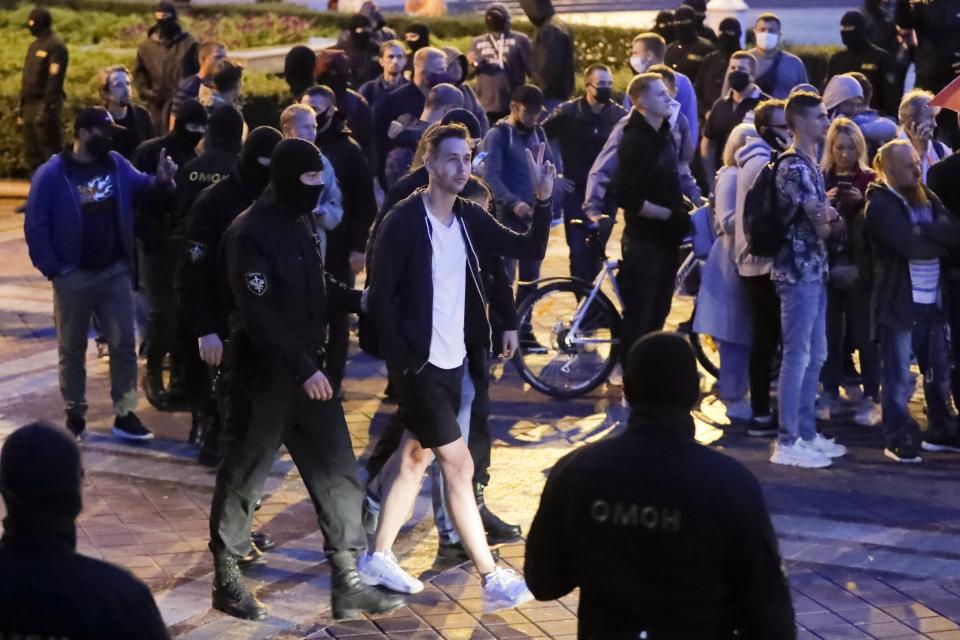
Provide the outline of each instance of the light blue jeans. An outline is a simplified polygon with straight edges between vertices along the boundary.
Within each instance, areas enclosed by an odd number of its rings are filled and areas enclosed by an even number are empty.
[[[821,369],[827,355],[826,322],[826,286],[824,282],[808,282],[794,283],[776,282],[777,290],[781,304],[782,356],[778,388],[779,416],[779,441],[783,444],[792,444],[799,437],[806,441],[814,439],[816,432],[816,400]]]
[[[717,383],[717,394],[719,399],[727,403],[737,402],[745,398],[749,387],[749,365],[751,346],[720,340],[715,340],[719,349],[720,362],[719,373]]]
[[[435,523],[437,527],[441,544],[452,544],[458,542],[460,538],[455,529],[453,521],[448,512],[446,504],[444,483],[439,463],[434,459],[428,470],[432,484],[432,499]],[[460,408],[457,417],[457,421],[464,441],[469,441],[470,423],[475,390],[469,371],[469,367],[465,365],[462,383]],[[364,500],[368,510],[374,513],[379,513],[381,505],[379,500],[382,493],[381,479],[384,474],[378,474],[368,486]]]

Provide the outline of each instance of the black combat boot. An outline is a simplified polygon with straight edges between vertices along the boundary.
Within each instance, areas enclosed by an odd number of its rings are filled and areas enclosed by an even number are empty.
[[[238,618],[249,620],[261,620],[267,617],[267,608],[255,596],[246,585],[240,572],[237,559],[227,554],[218,554],[214,556],[215,573],[212,594],[212,604],[213,608]]]
[[[150,404],[160,411],[170,411],[170,398],[164,387],[162,372],[162,368],[154,366],[149,360],[149,355],[147,370],[143,380],[143,388],[147,399]]]
[[[351,551],[340,551],[330,554],[332,595],[331,593],[333,618],[337,620],[356,617],[360,613],[385,613],[404,606],[406,601],[399,595],[386,593],[374,587],[366,585],[361,579],[357,570],[356,559]]]
[[[487,535],[489,545],[503,544],[513,542],[520,540],[521,532],[520,526],[511,524],[505,522],[497,516],[486,506],[484,498],[484,485],[475,481],[474,486],[476,500],[484,529]]]
[[[191,414],[191,429],[189,433],[188,440],[189,444],[201,444],[212,429],[211,424],[215,417],[205,410],[192,409]]]

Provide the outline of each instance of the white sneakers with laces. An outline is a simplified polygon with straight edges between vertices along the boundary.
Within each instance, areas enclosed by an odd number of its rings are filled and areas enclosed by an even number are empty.
[[[832,438],[827,438],[818,432],[811,444],[814,450],[830,458],[837,458],[846,455],[847,449],[845,446],[838,443]]]
[[[498,566],[493,571],[485,576],[483,580],[483,605],[485,614],[500,610],[512,608],[529,601],[534,597],[528,588],[525,581],[515,571]]]
[[[831,466],[831,458],[825,455],[815,448],[813,441],[806,442],[799,438],[794,443],[785,445],[778,440],[774,445],[773,452],[770,459],[771,463],[789,466],[795,466],[803,468],[823,468]]]
[[[408,574],[400,567],[394,554],[389,552],[363,553],[358,562],[358,572],[363,582],[370,586],[381,586],[400,593],[416,594],[424,590],[424,586],[422,582]]]

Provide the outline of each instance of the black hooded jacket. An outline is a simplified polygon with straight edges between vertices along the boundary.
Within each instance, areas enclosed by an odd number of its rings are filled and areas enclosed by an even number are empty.
[[[155,250],[161,247],[171,232],[174,211],[176,206],[176,192],[172,190],[164,192],[164,197],[138,203],[135,215],[135,235],[147,251]],[[159,161],[160,151],[165,149],[167,154],[181,168],[197,157],[194,147],[186,148],[175,131],[167,135],[151,139],[140,144],[134,153],[131,162],[141,172],[155,174]]]
[[[160,32],[159,25],[154,25],[148,32],[147,39],[138,46],[133,78],[133,83],[141,100],[157,109],[163,108],[172,98],[181,79],[198,72],[196,60],[197,43],[193,36],[187,32],[180,30],[170,38],[165,38]]]
[[[223,256],[231,301],[236,311],[231,321],[242,367],[256,369],[279,366],[292,378],[303,381],[322,369],[328,309],[347,313],[360,311],[360,292],[348,289],[327,276],[324,270],[317,241],[317,232],[309,216],[296,216],[284,202],[279,201],[271,185],[253,205],[234,220],[223,237]]]
[[[524,573],[529,588],[539,600],[553,600],[579,588],[578,637],[583,640],[623,640],[647,637],[677,640],[794,640],[796,632],[789,589],[781,567],[777,543],[759,483],[744,465],[695,441],[695,427],[689,413],[646,417],[635,410],[625,433],[580,448],[559,461],[550,474],[527,539]]]
[[[547,100],[565,101],[572,95],[574,87],[574,46],[572,32],[567,24],[556,16],[551,0],[520,0],[520,5],[535,27],[529,63],[531,82],[540,88]]]
[[[897,0],[895,18],[898,27],[916,32],[918,42],[914,59],[916,67],[916,87],[938,92],[957,76],[952,67],[960,58],[960,0],[931,0],[927,2],[913,2],[909,0]]]

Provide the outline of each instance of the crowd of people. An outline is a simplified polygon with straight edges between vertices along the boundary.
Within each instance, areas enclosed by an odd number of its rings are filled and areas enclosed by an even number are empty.
[[[198,42],[180,26],[174,4],[161,2],[132,72],[122,65],[105,68],[96,80],[102,101],[76,114],[72,142],[61,149],[60,121],[69,54],[45,8],[32,11],[21,101],[26,159],[32,174],[24,227],[31,261],[52,282],[66,427],[78,440],[86,433],[86,342],[92,329],[109,357],[114,436],[134,442],[154,437],[137,416],[139,334],[145,396],[160,411],[190,411],[201,464],[219,467],[210,518],[214,607],[240,618],[263,619],[268,612],[245,583],[240,569],[263,562],[271,537],[250,527],[276,451],[286,445],[310,494],[331,563],[334,616],[395,610],[404,600],[391,592],[418,593],[424,584],[403,570],[391,549],[429,467],[441,555],[474,562],[490,607],[514,606],[534,597],[523,578],[497,563],[495,545],[520,539],[520,528],[497,517],[483,498],[490,477],[489,370],[491,356],[541,348],[532,326],[518,321],[517,305],[539,279],[552,220],[564,221],[571,276],[590,282],[602,268],[594,242],[608,242],[613,222],[622,223],[620,365],[632,428],[687,432],[691,398],[658,392],[644,365],[687,362],[662,330],[674,299],[675,279],[695,211],[706,213],[711,247],[704,259],[694,328],[719,344],[720,370],[715,390],[730,419],[755,437],[774,437],[770,462],[807,468],[827,467],[847,449],[821,430],[853,400],[856,424],[885,427],[887,458],[919,463],[921,450],[960,452],[955,407],[960,400],[960,341],[949,340],[960,323],[957,253],[960,237],[956,120],[930,103],[951,77],[941,73],[949,52],[936,8],[953,0],[898,4],[895,17],[875,2],[844,15],[839,26],[845,48],[831,56],[827,78],[809,78],[802,60],[782,48],[787,25],[771,12],[758,16],[745,45],[744,25],[728,17],[716,33],[706,26],[704,0],[690,0],[635,37],[624,61],[636,73],[626,87],[614,87],[613,68],[597,63],[582,70],[583,94],[575,96],[574,36],[547,0],[521,0],[534,34],[515,32],[506,6],[492,2],[468,52],[432,46],[427,24],[411,24],[400,40],[371,1],[350,18],[334,49],[291,48],[283,67],[291,98],[270,126],[248,127],[243,115],[243,68],[219,41]],[[353,314],[360,314],[360,346],[387,362],[388,388],[399,407],[367,462],[367,483],[361,484],[341,402]],[[553,598],[579,584],[556,553],[528,556],[533,593]],[[543,519],[563,518],[561,486],[589,462],[585,454],[559,466],[544,495]],[[928,427],[922,434],[910,413],[914,358],[923,377]],[[782,583],[773,542],[757,574],[769,585]],[[559,543],[547,525],[535,528],[543,550]],[[903,91],[910,58],[916,63],[916,87]],[[577,486],[586,505],[600,484]],[[665,508],[658,526],[670,531],[674,513]],[[769,541],[769,521],[750,534]],[[667,616],[657,623],[668,629],[685,621]],[[614,523],[594,510],[594,526]],[[744,513],[764,508],[758,494]],[[715,472],[728,463],[702,459]]]

